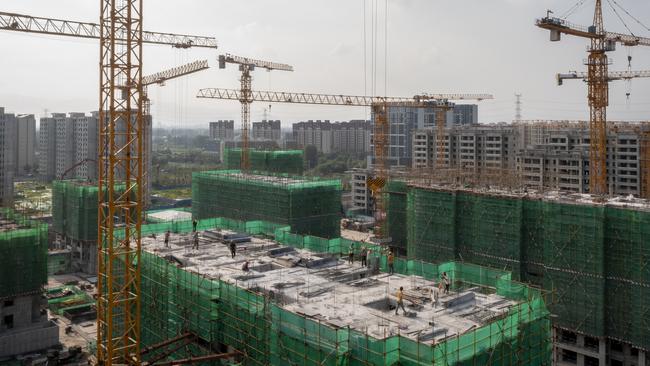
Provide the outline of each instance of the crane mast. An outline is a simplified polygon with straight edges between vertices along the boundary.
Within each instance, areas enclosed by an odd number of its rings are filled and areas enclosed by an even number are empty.
[[[647,77],[646,72],[620,72],[608,73],[610,61],[607,56],[607,52],[614,51],[617,43],[627,46],[650,46],[650,38],[607,32],[604,28],[602,9],[602,0],[596,0],[593,20],[593,24],[588,27],[573,24],[561,19],[549,16],[550,12],[544,18],[536,20],[536,25],[551,32],[551,41],[561,41],[561,34],[566,34],[589,39],[590,45],[586,62],[587,70],[586,74],[558,74],[558,81],[559,86],[566,79],[584,79],[588,85],[588,101],[590,109],[590,119],[589,123],[590,131],[590,173],[589,186],[591,194],[604,195],[608,193],[607,161],[607,108],[609,104],[609,81],[623,79],[628,80],[638,77]],[[645,165],[642,169],[642,195],[650,198],[650,169]],[[650,160],[650,149],[642,147],[642,160],[647,164]],[[644,135],[643,147],[650,143],[646,141],[649,136]]]
[[[241,136],[242,145],[241,152],[241,169],[246,172],[250,167],[249,154],[249,150],[250,110],[250,106],[253,101],[252,90],[252,77],[251,72],[256,68],[263,68],[269,71],[274,70],[289,71],[293,71],[293,67],[289,65],[253,59],[227,54],[219,56],[219,68],[224,69],[227,63],[238,64],[241,73],[240,80],[240,91],[238,99],[241,105],[241,121],[242,125]]]

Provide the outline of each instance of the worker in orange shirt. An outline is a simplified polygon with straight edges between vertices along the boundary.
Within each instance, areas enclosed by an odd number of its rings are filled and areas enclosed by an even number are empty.
[[[403,293],[403,287],[400,287],[396,294],[397,300],[397,304],[396,308],[395,315],[398,315],[398,311],[400,307],[401,307],[405,315],[407,313],[404,306],[403,299],[404,294]]]

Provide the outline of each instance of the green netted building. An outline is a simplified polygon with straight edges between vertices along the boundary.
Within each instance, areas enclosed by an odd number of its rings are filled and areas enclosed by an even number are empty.
[[[295,175],[302,175],[304,167],[304,154],[303,150],[284,150],[270,151],[249,149],[250,170],[269,173],[281,173]],[[226,169],[241,169],[241,161],[242,149],[238,148],[230,148],[224,150],[223,162]]]
[[[47,254],[48,245],[47,240],[47,233],[48,229],[46,224],[28,219],[10,209],[0,207],[0,298],[40,292],[47,281],[47,273],[48,269]]]
[[[221,257],[209,254],[224,244],[205,244],[204,255],[192,261],[207,260],[206,264],[186,267],[168,257],[175,255],[180,258],[185,251],[182,246],[162,254],[148,244],[161,245],[156,239],[147,239],[142,256],[142,336],[144,345],[156,344],[189,332],[197,337],[195,341],[171,356],[177,359],[200,354],[210,347],[240,352],[235,361],[242,365],[423,365],[551,365],[551,335],[549,315],[542,292],[511,280],[511,274],[506,271],[457,262],[434,263],[400,258],[395,259],[395,270],[406,281],[414,281],[417,276],[426,281],[439,278],[444,271],[453,279],[454,288],[481,288],[485,294],[496,293],[506,301],[515,303],[506,312],[458,334],[435,342],[420,340],[405,328],[399,332],[378,337],[352,326],[337,325],[337,321],[326,317],[306,315],[291,309],[296,300],[274,297],[258,287],[250,287],[245,278],[238,283],[214,274],[208,262],[219,261]],[[294,234],[290,227],[262,221],[243,222],[225,218],[198,220],[198,230],[231,230],[274,238],[279,244],[335,256],[347,251],[351,244],[358,250],[364,245],[371,248],[382,272],[388,271],[387,260],[382,248],[340,238],[328,239]],[[192,230],[192,223],[188,221],[143,225],[143,236],[169,230],[183,238]],[[286,287],[297,286],[294,282],[302,279],[287,272],[278,279],[286,278]],[[251,278],[263,277],[275,269],[269,264],[268,269],[253,269]],[[301,300],[307,309],[313,301],[306,297]],[[333,274],[339,273],[337,267],[329,270]],[[386,277],[387,273],[381,273],[378,278]],[[332,304],[341,301],[333,297]]]
[[[223,170],[192,173],[192,214],[194,218],[202,219],[216,217],[225,217],[237,220],[248,221],[260,220],[274,222],[291,226],[296,233],[312,235],[329,238],[334,238],[340,236],[341,198],[341,182],[337,180],[322,180],[313,178],[278,175],[264,175],[256,173],[248,173],[244,174],[237,170]]]
[[[555,326],[592,337],[618,340],[639,349],[650,349],[650,205],[645,201],[619,198],[597,203],[587,196],[487,193],[458,189],[407,187],[404,183],[388,185],[388,219],[390,235],[401,243],[405,241],[409,258],[435,262],[457,260],[511,271],[514,278],[553,292],[554,300],[548,307],[556,315]],[[405,222],[406,226],[390,225],[396,222]]]

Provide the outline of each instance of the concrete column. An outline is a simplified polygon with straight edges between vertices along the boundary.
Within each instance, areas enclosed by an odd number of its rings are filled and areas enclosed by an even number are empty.
[[[645,366],[646,364],[646,356],[645,351],[641,350],[638,350],[638,366]]]
[[[606,359],[607,349],[607,343],[606,338],[600,338],[599,341],[599,353],[598,351],[599,357],[599,365],[602,366],[607,366],[606,362],[607,358]]]

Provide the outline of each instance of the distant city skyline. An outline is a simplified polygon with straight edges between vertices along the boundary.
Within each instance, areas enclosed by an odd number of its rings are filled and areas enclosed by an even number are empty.
[[[196,49],[181,51],[159,46],[145,46],[145,75],[197,59],[209,59],[212,69],[150,89],[154,127],[201,127],[211,120],[232,119],[239,125],[239,106],[238,102],[199,100],[194,97],[200,87],[238,88],[238,73],[235,67],[218,71],[216,60],[218,54],[229,53],[292,64],[296,71],[292,73],[254,72],[253,89],[359,95],[372,93],[373,79],[377,95],[409,96],[423,92],[487,92],[495,95],[495,100],[480,102],[480,123],[511,121],[515,114],[515,93],[523,93],[523,119],[588,119],[586,85],[579,81],[567,82],[561,88],[555,84],[555,73],[585,69],[586,45],[584,40],[565,36],[560,43],[550,43],[548,33],[534,26],[535,18],[545,16],[547,8],[559,15],[573,5],[561,0],[511,0],[446,2],[441,12],[441,2],[420,0],[388,0],[388,57],[384,59],[384,2],[379,0],[376,73],[372,74],[370,15],[371,1],[366,0],[366,40],[364,44],[364,1],[335,0],[302,2],[250,0],[245,2],[196,0],[179,7],[177,2],[167,1],[148,2],[145,6],[147,30],[215,36],[221,46],[217,51]],[[38,120],[47,108],[48,112],[97,111],[98,57],[96,41],[0,31],[0,43],[5,50],[17,50],[0,59],[0,99],[7,112],[35,114]],[[369,118],[368,108],[323,107],[274,104],[269,113],[267,104],[253,103],[251,120],[281,119],[284,125],[311,119],[347,120]],[[35,0],[4,0],[2,10],[39,16],[97,22],[98,3],[81,0],[64,0],[54,3]],[[612,82],[608,118],[619,120],[648,120],[650,80],[639,79],[632,83],[630,101],[625,96],[628,87],[625,82]],[[621,4],[645,23],[650,23],[650,3],[627,0],[619,0]],[[631,51],[633,70],[650,69],[650,50],[638,46]],[[591,24],[593,3],[589,0],[568,20],[585,25]],[[628,49],[621,46],[610,55],[613,61],[612,70],[627,70]],[[628,32],[609,7],[604,6],[606,29],[617,32]],[[650,36],[650,31],[631,21],[627,25],[639,36]],[[364,68],[364,47],[367,53]]]

